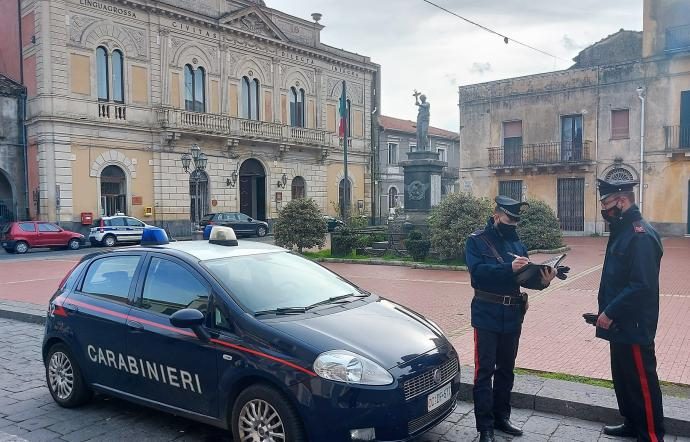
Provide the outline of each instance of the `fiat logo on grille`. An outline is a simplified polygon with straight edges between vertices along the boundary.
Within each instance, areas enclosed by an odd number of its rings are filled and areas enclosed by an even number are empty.
[[[436,369],[433,373],[433,379],[436,384],[440,384],[442,381],[442,374],[440,369]]]

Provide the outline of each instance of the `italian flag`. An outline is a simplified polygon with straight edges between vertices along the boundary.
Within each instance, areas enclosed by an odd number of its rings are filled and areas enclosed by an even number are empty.
[[[347,105],[346,84],[344,80],[342,82],[342,93],[340,99],[339,116],[340,114],[339,136],[344,139],[347,132],[347,120],[348,112]]]

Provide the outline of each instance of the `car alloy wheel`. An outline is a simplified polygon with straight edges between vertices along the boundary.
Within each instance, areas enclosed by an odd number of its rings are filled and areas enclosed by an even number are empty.
[[[266,236],[267,232],[267,228],[264,226],[259,226],[257,229],[257,235],[258,237],[262,237]]]
[[[49,362],[48,371],[48,376],[51,390],[54,392],[59,399],[64,401],[68,399],[72,393],[74,384],[74,371],[71,363],[69,359],[64,353],[58,351],[53,353]]]
[[[107,247],[113,247],[116,243],[116,239],[112,236],[107,236],[103,241],[104,245]]]
[[[26,242],[20,241],[22,242],[18,242],[15,246],[15,252],[19,254],[23,254],[27,252],[29,248],[28,244]]]
[[[259,399],[255,399],[246,403],[240,412],[239,421],[239,432],[242,441],[248,440],[260,442],[286,441],[286,431],[280,416],[274,407],[264,400]]]
[[[77,250],[80,248],[80,244],[79,240],[75,239],[71,239],[68,244],[68,248],[72,250]]]

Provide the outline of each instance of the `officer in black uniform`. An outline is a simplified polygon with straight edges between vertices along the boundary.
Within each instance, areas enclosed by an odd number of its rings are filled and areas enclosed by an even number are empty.
[[[602,215],[610,224],[610,233],[598,296],[599,313],[596,332],[597,337],[610,341],[612,376],[620,412],[626,421],[621,425],[604,427],[604,434],[622,437],[636,437],[638,441],[663,441],[664,435],[662,397],[657,374],[654,342],[659,314],[659,274],[663,248],[659,235],[643,218],[635,202],[634,186],[639,184],[635,181],[609,182],[599,179]]]
[[[473,394],[477,429],[480,434],[480,442],[494,442],[494,428],[512,435],[521,435],[523,431],[510,422],[510,394],[513,387],[514,369],[522,323],[527,307],[527,295],[520,292],[520,287],[514,275],[529,262],[527,249],[520,241],[516,232],[522,206],[529,205],[504,196],[499,196],[495,198],[497,206],[485,229],[471,235],[466,244],[466,262],[471,275],[471,282],[475,292],[471,307],[471,318],[475,339],[475,373]],[[542,288],[547,287],[556,274],[555,270],[541,274]]]

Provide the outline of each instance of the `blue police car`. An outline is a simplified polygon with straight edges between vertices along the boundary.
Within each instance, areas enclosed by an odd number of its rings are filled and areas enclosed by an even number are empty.
[[[284,249],[259,243],[237,241],[231,228],[214,226],[209,241],[168,242],[162,229],[147,229],[139,247],[89,254],[65,277],[50,302],[43,346],[47,383],[52,396],[59,405],[73,408],[88,401],[94,392],[107,394],[233,431],[233,441],[305,441],[406,440],[426,432],[454,410],[460,382],[458,355],[437,325],[409,309],[365,291],[319,265]]]

